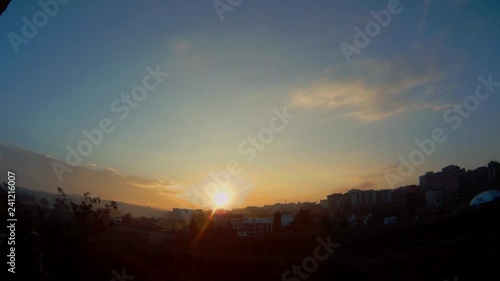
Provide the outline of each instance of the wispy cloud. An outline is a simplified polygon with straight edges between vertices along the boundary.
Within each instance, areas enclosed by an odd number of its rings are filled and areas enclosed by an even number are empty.
[[[385,119],[401,113],[431,108],[441,103],[435,95],[429,95],[429,90],[433,93],[438,93],[439,84],[445,77],[444,73],[439,70],[431,60],[422,63],[415,59],[410,60],[399,57],[391,60],[372,59],[356,62],[344,68],[340,68],[328,77],[323,77],[311,82],[309,86],[297,90],[293,93],[291,105],[295,107],[312,108],[321,107],[341,110],[344,116],[351,117],[367,122]]]
[[[176,41],[175,42],[175,50],[177,53],[184,54],[189,52],[190,50],[191,52],[191,44],[189,41],[185,40],[178,40]]]
[[[431,8],[432,0],[424,0],[423,5],[423,14],[419,24],[418,28],[420,31],[424,31],[427,24],[427,20],[430,9]]]
[[[445,104],[440,104],[433,107],[432,109],[436,111],[444,111],[448,109],[453,107],[453,104],[449,103],[443,103]]]

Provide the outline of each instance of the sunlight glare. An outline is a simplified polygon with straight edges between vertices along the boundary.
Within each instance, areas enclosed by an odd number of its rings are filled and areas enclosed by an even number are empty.
[[[214,198],[214,202],[217,208],[218,207],[222,207],[226,206],[229,202],[229,196],[227,192],[218,192]]]

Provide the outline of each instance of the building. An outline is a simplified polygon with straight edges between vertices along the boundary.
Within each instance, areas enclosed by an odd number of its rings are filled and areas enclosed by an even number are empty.
[[[487,189],[489,180],[489,171],[488,167],[480,167],[473,170],[468,171],[460,177],[461,187],[461,196],[465,198],[469,198],[473,196],[479,192],[485,191]]]
[[[319,204],[322,209],[328,209],[328,200],[320,200],[320,203]]]
[[[436,191],[430,190],[425,193],[425,201],[427,206],[437,208],[442,207],[443,197],[443,192],[441,191]]]
[[[404,203],[405,203],[409,195],[413,194],[414,195],[418,194],[419,190],[420,192],[420,187],[416,185],[407,185],[409,186],[405,186],[399,187],[393,191],[393,200],[399,204]]]
[[[215,228],[216,231],[221,230],[239,231],[238,230],[239,225],[244,219],[242,214],[221,213],[223,214],[215,214],[213,220]]]
[[[268,233],[273,231],[272,227],[273,227],[273,218],[244,218],[239,222],[238,227],[238,236],[243,237],[253,237],[264,234],[264,233]]]
[[[393,200],[393,190],[378,190],[374,192],[376,193],[376,203],[379,204],[384,204],[391,203]]]
[[[454,202],[461,200],[469,200],[477,194],[489,189],[500,189],[500,163],[493,161],[486,166],[480,167],[475,169],[465,171],[465,169],[452,165],[443,168],[441,172],[428,172],[424,175],[420,177],[420,186],[426,194],[426,201],[428,206],[441,206],[445,203]]]
[[[172,211],[169,216],[171,219],[178,220],[183,220],[181,221],[189,222],[195,213],[202,213],[204,212],[200,209],[195,210],[193,209],[189,209],[173,208]]]
[[[500,163],[499,163],[495,161],[491,161],[488,165],[488,179],[489,181],[494,187],[499,188],[500,188]]]
[[[327,200],[328,212],[331,215],[335,215],[335,214],[344,210],[346,206],[350,205],[349,199],[347,195],[340,193],[336,193],[327,196]]]
[[[433,173],[435,172],[428,172],[424,175],[419,177],[419,183],[421,188],[424,192],[433,191],[440,191],[443,195],[442,199],[445,201],[451,201],[461,198],[461,193],[460,191],[462,187],[461,180],[466,173],[464,169],[458,166],[454,165],[449,165],[451,166],[444,167],[441,172]]]
[[[397,224],[398,222],[398,217],[396,216],[393,216],[389,217],[385,217],[384,220],[383,224],[386,225],[390,225]]]
[[[354,208],[371,206],[377,203],[377,195],[376,191],[372,190],[362,190],[355,189],[348,191],[346,194],[348,197],[350,201],[350,205]]]
[[[394,200],[394,190],[363,190],[353,189],[343,194],[339,193],[335,193],[327,196],[328,211],[330,215],[334,215],[347,209],[370,208],[375,206],[379,206],[392,203]]]
[[[467,171],[461,178],[461,186],[462,190],[461,194],[463,198],[469,199],[476,194],[484,191],[490,189],[500,189],[500,163],[493,161],[486,166]]]

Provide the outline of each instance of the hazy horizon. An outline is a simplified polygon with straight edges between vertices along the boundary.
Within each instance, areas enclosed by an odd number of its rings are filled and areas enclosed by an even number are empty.
[[[84,192],[90,191],[94,196],[98,196],[105,200],[116,200],[125,203],[139,206],[156,208],[163,210],[171,210],[174,208],[196,208],[201,207],[194,204],[187,204],[183,193],[177,194],[185,200],[179,200],[180,203],[173,202],[170,206],[160,204],[158,205],[136,202],[132,200],[123,199],[115,195],[114,184],[110,185],[106,182],[113,181],[113,177],[119,177],[133,179],[138,179],[140,178],[132,175],[120,174],[109,168],[100,169],[87,165],[80,167],[81,171],[91,174],[95,177],[99,177],[98,174],[103,174],[104,180],[100,180],[102,185],[94,186],[83,185],[77,183],[82,181],[75,179],[76,184],[69,184],[67,187],[50,180],[51,174],[49,172],[49,180],[42,175],[48,171],[40,167],[46,166],[48,168],[54,159],[48,155],[42,155],[22,148],[0,143],[0,168],[7,170],[13,170],[22,175],[29,175],[20,179],[20,186],[32,190],[47,192],[57,194],[57,188],[60,187],[68,194],[80,195]],[[317,204],[321,200],[325,200],[327,195],[334,193],[344,193],[353,189],[359,189],[363,190],[370,189],[396,189],[385,186],[380,187],[369,185],[367,186],[361,185],[353,187],[347,187],[326,193],[315,199],[309,200],[298,200],[270,201],[253,204],[245,204],[231,207],[226,209],[235,209],[244,208],[248,206],[257,206],[270,205],[278,203],[316,202]],[[6,167],[21,167],[20,163],[12,161],[24,158],[29,158],[33,159],[38,158],[40,162],[35,162],[34,166],[27,169],[18,170]],[[449,163],[445,166],[451,165],[457,165],[467,170],[472,170],[479,167],[486,166],[493,159],[484,162],[483,164],[476,167],[463,166],[459,163]],[[147,196],[155,197],[155,192],[148,192]],[[122,188],[128,185],[126,180],[120,185]],[[418,184],[418,180],[416,183],[409,183],[397,187],[408,185]],[[436,170],[427,170],[434,172],[439,172],[443,167]],[[12,152],[18,153],[12,156]],[[22,155],[24,154],[36,154],[34,155]],[[31,174],[26,173],[31,170]],[[75,175],[82,174],[77,172]],[[44,160],[48,162],[43,164]],[[38,171],[36,174],[32,171]],[[141,179],[146,181],[149,179]]]

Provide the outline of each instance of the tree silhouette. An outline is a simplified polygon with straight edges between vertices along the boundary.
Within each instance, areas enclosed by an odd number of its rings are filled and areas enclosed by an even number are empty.
[[[132,215],[129,213],[128,213],[122,216],[122,223],[125,225],[130,225],[132,222]]]
[[[199,231],[199,227],[196,222],[194,218],[192,218],[188,227],[188,232],[190,237],[193,238],[197,236]]]
[[[333,223],[331,219],[326,214],[321,217],[320,226],[320,228],[323,230],[331,230],[333,227]]]
[[[44,208],[48,208],[49,207],[49,203],[47,199],[45,198],[40,198],[38,201],[39,205]]]
[[[207,223],[207,219],[205,215],[201,212],[195,212],[192,216],[192,220],[194,220],[194,221],[198,227],[202,227],[203,226]]]
[[[408,214],[411,218],[415,218],[415,216],[417,212],[418,204],[417,199],[415,194],[410,194],[407,196],[406,203],[406,209],[408,213]]]
[[[12,0],[3,0],[5,1],[0,1],[0,15],[2,15],[2,13],[6,10],[8,6],[11,1]]]
[[[281,217],[282,216],[280,212],[275,212],[273,215],[273,232],[281,232],[282,228],[282,224]]]
[[[297,214],[294,220],[291,224],[291,229],[297,231],[301,232],[309,230],[311,226],[311,216],[309,211],[307,210],[301,209]]]
[[[61,188],[57,188],[59,193],[55,200],[54,207],[55,212],[70,213],[74,220],[81,235],[86,236],[92,233],[102,232],[102,231],[113,223],[109,219],[112,210],[117,210],[118,205],[115,201],[111,201],[110,204],[105,204],[103,208],[98,208],[101,202],[100,197],[92,197],[90,192],[84,193],[84,197],[79,204],[75,203],[70,199],[67,196]]]

